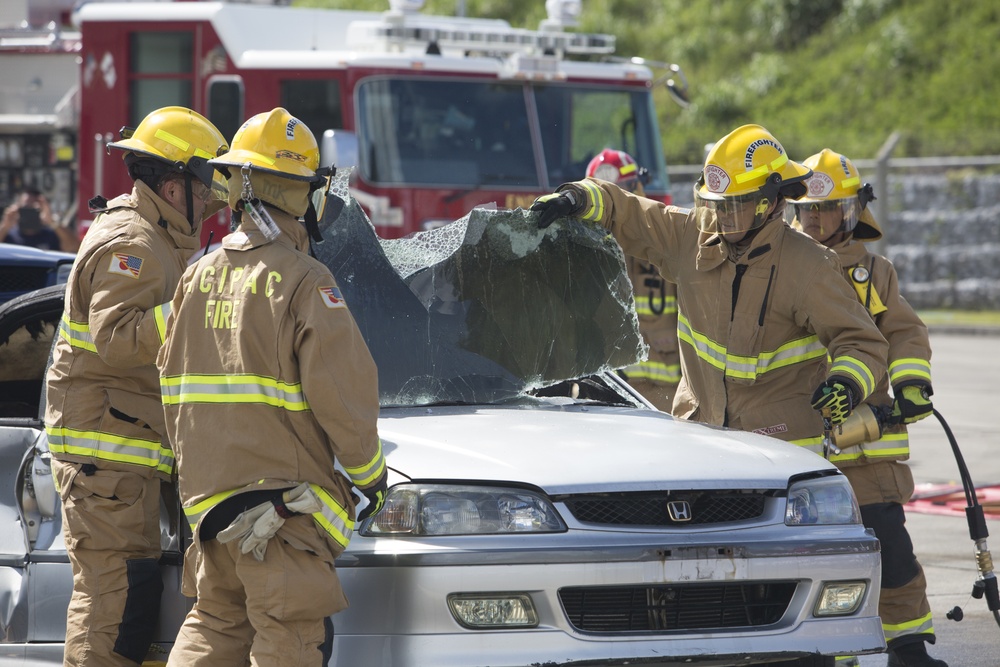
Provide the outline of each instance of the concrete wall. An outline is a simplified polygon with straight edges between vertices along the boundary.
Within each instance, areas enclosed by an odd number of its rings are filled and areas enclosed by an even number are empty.
[[[889,181],[890,220],[881,222],[886,238],[874,249],[893,261],[899,275],[902,293],[916,309],[1000,310],[1000,174],[990,174],[979,171],[965,170],[930,175],[893,173]],[[693,204],[692,189],[693,181],[686,175],[672,176],[672,191],[676,205],[689,206]]]

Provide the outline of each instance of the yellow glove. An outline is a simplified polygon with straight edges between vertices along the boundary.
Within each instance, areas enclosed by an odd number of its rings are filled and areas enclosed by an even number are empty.
[[[929,398],[933,393],[930,387],[926,385],[907,385],[898,390],[893,389],[896,397],[893,407],[892,417],[898,422],[909,424],[914,423],[932,414],[933,406]]]
[[[850,384],[837,378],[830,378],[816,389],[811,400],[812,407],[821,413],[829,409],[829,417],[831,424],[838,425],[844,422],[853,410],[857,403],[856,392]]]

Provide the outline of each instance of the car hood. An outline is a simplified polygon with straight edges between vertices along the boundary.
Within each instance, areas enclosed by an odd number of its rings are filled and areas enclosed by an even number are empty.
[[[808,451],[772,438],[673,419],[666,414],[650,410],[577,404],[572,406],[400,408],[383,409],[378,426],[390,469],[410,479],[461,481],[505,481],[532,484],[552,494],[678,489],[785,489],[791,476],[807,472],[833,469],[832,465]]]

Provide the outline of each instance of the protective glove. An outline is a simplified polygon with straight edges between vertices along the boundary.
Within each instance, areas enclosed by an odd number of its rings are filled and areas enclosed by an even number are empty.
[[[850,384],[843,380],[836,378],[829,378],[817,388],[811,399],[812,408],[822,413],[829,409],[829,418],[832,425],[838,425],[844,422],[851,413],[857,403],[856,392]]]
[[[358,515],[356,521],[359,524],[369,517],[378,513],[383,507],[387,491],[387,475],[383,474],[377,483],[369,488],[360,490],[368,500],[368,504]]]
[[[893,406],[892,417],[894,421],[909,424],[914,423],[932,414],[933,406],[929,398],[933,393],[930,387],[926,385],[909,385],[893,391],[896,396]]]
[[[546,228],[554,221],[561,218],[575,216],[594,204],[590,201],[591,195],[587,189],[573,183],[561,185],[559,192],[541,196],[534,201],[529,210],[539,213],[537,224],[539,228]]]
[[[216,536],[220,543],[226,543],[239,538],[241,553],[246,554],[252,552],[257,561],[263,561],[266,551],[268,541],[276,534],[287,518],[296,514],[311,514],[322,510],[322,503],[308,483],[303,482],[294,488],[284,492],[280,501],[269,501],[244,511],[225,529]]]

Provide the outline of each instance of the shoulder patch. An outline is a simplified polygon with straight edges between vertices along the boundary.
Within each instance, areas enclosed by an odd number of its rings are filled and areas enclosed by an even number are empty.
[[[317,287],[318,291],[323,301],[324,305],[329,308],[340,308],[346,306],[341,290],[335,286],[329,286],[325,287]]]
[[[143,263],[143,258],[137,256],[124,253],[114,252],[111,257],[108,273],[124,275],[133,278],[139,278]]]

